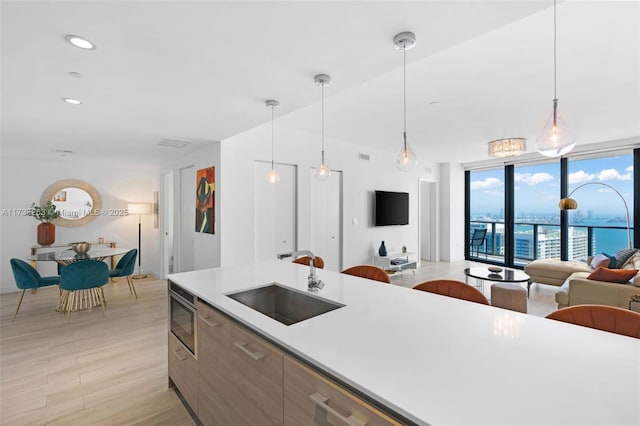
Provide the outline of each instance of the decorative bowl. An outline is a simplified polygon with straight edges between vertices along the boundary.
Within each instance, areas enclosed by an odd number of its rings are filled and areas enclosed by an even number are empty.
[[[71,243],[71,247],[74,252],[75,252],[79,255],[83,255],[87,253],[91,247],[91,244],[87,242],[73,242],[75,243]]]
[[[490,272],[498,273],[503,271],[503,268],[499,267],[492,266],[487,268]]]

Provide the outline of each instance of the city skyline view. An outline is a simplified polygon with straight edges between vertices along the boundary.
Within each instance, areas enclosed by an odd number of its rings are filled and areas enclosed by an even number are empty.
[[[558,205],[560,198],[560,166],[558,162],[528,166],[516,166],[514,170],[514,213],[516,221],[557,223],[560,211]],[[620,156],[568,161],[569,193],[585,183],[601,183],[614,187],[626,201],[631,219],[633,215],[633,155]],[[570,211],[569,220],[576,223],[588,221],[611,222],[610,226],[619,226],[626,216],[624,203],[614,191],[604,185],[594,184],[579,188],[570,196],[578,202],[578,210]],[[504,219],[504,168],[493,170],[471,172],[470,193],[471,217],[477,219]]]

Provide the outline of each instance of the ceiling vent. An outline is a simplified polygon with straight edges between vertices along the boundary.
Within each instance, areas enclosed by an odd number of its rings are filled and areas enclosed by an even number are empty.
[[[170,139],[166,138],[157,143],[159,146],[163,146],[181,149],[192,143],[189,141],[174,139]]]
[[[370,159],[370,155],[361,153],[360,152],[358,157],[360,160],[364,160],[369,161]]]

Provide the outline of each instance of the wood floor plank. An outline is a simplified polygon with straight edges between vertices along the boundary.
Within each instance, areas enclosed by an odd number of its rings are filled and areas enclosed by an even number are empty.
[[[55,311],[58,294],[57,288],[42,288],[35,294],[27,294],[15,323],[11,321],[19,295],[14,293],[0,295],[0,425],[29,425],[152,424],[191,425],[195,424],[174,391],[168,388],[167,365],[167,289],[165,280],[147,279],[135,283],[139,298],[130,295],[128,287],[119,282],[108,284],[105,289],[107,303],[106,316],[102,316],[101,308],[72,313],[69,325],[64,314]]]

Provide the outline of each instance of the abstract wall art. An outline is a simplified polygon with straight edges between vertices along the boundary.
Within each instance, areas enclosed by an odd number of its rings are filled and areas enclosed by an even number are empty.
[[[203,233],[215,234],[214,224],[215,190],[215,167],[208,167],[197,171],[196,178],[196,212],[195,231]]]

